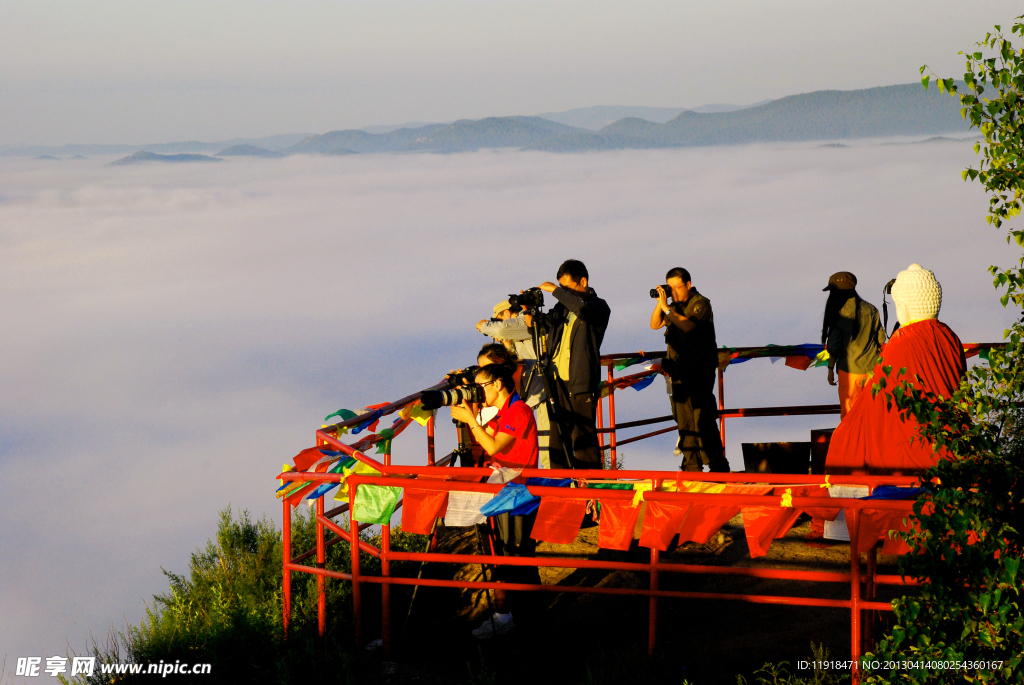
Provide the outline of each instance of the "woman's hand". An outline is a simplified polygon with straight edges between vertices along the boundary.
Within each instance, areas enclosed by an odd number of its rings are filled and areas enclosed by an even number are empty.
[[[827,378],[829,385],[833,386],[837,385],[835,378],[835,369],[830,367],[828,370],[828,376]]]
[[[454,405],[450,407],[452,418],[457,421],[471,425],[471,426],[476,424],[476,415],[464,400],[461,405]]]

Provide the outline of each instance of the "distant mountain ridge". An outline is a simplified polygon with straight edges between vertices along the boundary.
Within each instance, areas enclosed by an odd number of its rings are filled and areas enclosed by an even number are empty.
[[[711,104],[693,108],[652,107],[632,106],[595,106],[579,108],[558,112],[541,113],[535,116],[575,127],[597,131],[624,118],[636,118],[655,123],[665,123],[685,111],[704,113],[714,113],[734,111],[756,106],[770,102],[766,100],[752,105],[718,104]]]
[[[400,129],[375,135],[359,129],[342,130],[310,137],[288,148],[281,150],[282,154],[330,154],[339,148],[359,152],[458,152],[489,148],[524,147],[555,136],[570,134],[578,129],[537,117],[495,117],[478,120],[460,120],[447,125],[432,124],[412,129]]]
[[[214,142],[188,141],[141,145],[109,144],[70,144],[58,146],[10,146],[0,149],[0,155],[33,156],[45,154],[54,156],[63,155],[94,155],[127,154],[139,151],[151,152],[160,154],[213,152],[237,145],[251,145],[271,150],[292,145],[297,142],[308,137],[311,133],[299,133],[295,134],[281,134],[258,138],[239,138]]]
[[[786,97],[757,106],[734,111],[703,114],[686,110],[665,124],[653,125],[641,119],[624,119],[599,130],[594,138],[549,139],[532,144],[528,149],[560,152],[612,148],[659,148],[742,144],[756,142],[789,142],[965,132],[969,128],[960,115],[958,101],[935,91],[925,91],[918,83],[850,91],[820,91]]]
[[[930,135],[968,131],[968,127],[959,114],[959,103],[945,94],[925,90],[917,83],[849,91],[816,91],[749,106],[711,105],[696,110],[681,110],[669,119],[673,108],[593,107],[560,113],[594,121],[611,113],[646,112],[662,121],[626,115],[596,130],[554,121],[547,116],[514,116],[455,121],[447,124],[428,124],[411,128],[376,127],[377,133],[357,128],[312,135],[294,134],[257,139],[238,139],[210,145],[196,141],[148,146],[141,150],[131,146],[63,146],[59,151],[100,154],[134,150],[151,155],[196,150],[227,156],[274,157],[297,154],[342,155],[357,153],[450,153],[496,148],[559,152],[617,149],[642,149],[744,144],[754,142],[821,141],[875,137]],[[32,147],[5,154],[53,154],[59,149]]]

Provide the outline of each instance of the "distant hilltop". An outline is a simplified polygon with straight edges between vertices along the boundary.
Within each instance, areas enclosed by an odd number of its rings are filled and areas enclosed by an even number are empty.
[[[136,152],[116,163],[207,161],[229,156],[276,157],[299,154],[346,155],[358,153],[413,152],[451,153],[496,148],[564,152],[617,149],[647,149],[744,144],[758,142],[832,141],[845,139],[965,133],[969,129],[959,112],[958,100],[916,83],[849,91],[817,91],[750,105],[709,105],[693,110],[648,107],[600,106],[532,116],[511,116],[428,124],[417,122],[396,127],[382,126],[334,131],[322,134],[289,134],[257,139],[236,139],[218,143],[186,142],[137,147],[125,146],[97,146],[29,147],[3,150],[0,154],[18,155],[101,154]],[[198,159],[184,159],[190,153]]]
[[[140,151],[128,156],[117,160],[111,163],[113,165],[128,165],[154,162],[175,163],[198,162],[221,162],[222,160],[218,158],[199,154],[176,154],[168,155],[158,154],[144,151]]]

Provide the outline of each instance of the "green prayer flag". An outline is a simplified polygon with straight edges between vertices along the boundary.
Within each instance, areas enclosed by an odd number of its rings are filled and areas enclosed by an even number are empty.
[[[402,487],[396,487],[367,484],[362,484],[357,490],[351,516],[358,522],[364,523],[389,524],[402,492]]]
[[[378,434],[382,439],[377,448],[376,453],[379,454],[391,454],[391,445],[394,435],[394,429],[382,429]]]
[[[324,418],[325,422],[333,417],[338,416],[343,421],[345,421],[356,417],[358,415],[356,413],[350,410],[342,408]]]
[[[633,483],[588,483],[587,488],[602,489],[625,490],[633,490]]]

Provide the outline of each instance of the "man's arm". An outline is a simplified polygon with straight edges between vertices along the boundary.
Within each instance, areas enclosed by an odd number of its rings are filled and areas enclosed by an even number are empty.
[[[654,310],[652,313],[650,324],[651,329],[656,330],[660,329],[666,326],[666,322],[664,312],[659,301],[655,306]]]
[[[487,321],[478,326],[478,330],[485,335],[499,340],[518,341],[531,340],[532,334],[525,321],[521,318],[516,317],[508,319],[504,321]]]
[[[839,356],[846,353],[842,346],[844,341],[841,333],[836,326],[833,326],[829,333],[828,337],[825,344],[828,355],[828,368],[827,381],[829,385],[836,386],[835,370]]]
[[[678,327],[685,332],[693,331],[696,327],[696,323],[688,317],[675,313],[671,308],[668,312],[664,312],[663,316],[667,322]]]
[[[610,310],[605,302],[597,297],[585,297],[583,293],[558,286],[550,291],[555,298],[580,319],[591,325],[606,329],[610,314]]]

